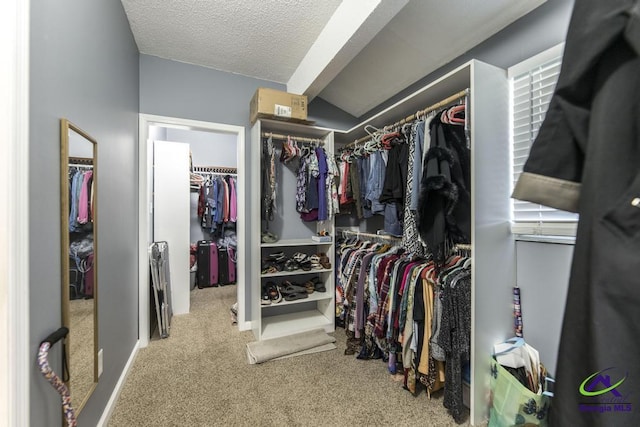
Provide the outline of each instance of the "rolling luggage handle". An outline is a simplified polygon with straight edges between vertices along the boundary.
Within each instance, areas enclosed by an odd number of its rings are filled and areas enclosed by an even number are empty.
[[[46,338],[40,343],[37,360],[40,370],[45,378],[57,391],[61,396],[61,400],[64,413],[68,427],[77,427],[77,421],[75,412],[71,404],[71,397],[69,389],[62,378],[59,377],[51,368],[48,361],[48,356],[50,348],[59,341],[65,339],[69,331],[67,327],[61,327]],[[63,375],[68,372],[66,352],[64,342],[63,345]]]

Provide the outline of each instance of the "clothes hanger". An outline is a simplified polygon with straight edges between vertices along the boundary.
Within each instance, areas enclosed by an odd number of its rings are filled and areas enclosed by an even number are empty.
[[[398,135],[398,134],[394,132],[392,133],[387,133],[383,136],[381,140],[381,144],[382,148],[386,150],[390,150],[392,146],[392,144],[394,140]]]
[[[372,138],[371,140],[365,141],[363,145],[363,149],[366,153],[370,154],[376,151],[378,151],[378,149],[376,141]]]
[[[449,122],[447,114],[447,110],[445,109],[440,112],[440,121],[445,124],[449,124]]]
[[[465,112],[466,108],[464,104],[460,104],[447,109],[447,117],[449,124],[458,125],[463,125],[466,123]],[[462,114],[462,118],[458,117],[459,114]]]
[[[408,137],[411,133],[411,131],[413,127],[413,122],[409,122],[402,125],[400,130],[405,139],[405,143],[408,138]]]

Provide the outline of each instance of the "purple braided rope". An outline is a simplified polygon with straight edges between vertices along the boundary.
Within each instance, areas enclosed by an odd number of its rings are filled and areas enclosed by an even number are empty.
[[[38,359],[38,364],[41,372],[47,381],[57,390],[61,397],[63,409],[68,427],[77,427],[77,422],[75,412],[71,404],[71,397],[69,389],[65,383],[61,379],[51,368],[48,362],[48,352],[51,346],[50,342],[43,342],[39,348]]]

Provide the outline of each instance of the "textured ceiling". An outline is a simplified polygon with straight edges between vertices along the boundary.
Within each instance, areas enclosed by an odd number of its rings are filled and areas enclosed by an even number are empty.
[[[194,64],[281,83],[287,82],[342,0],[324,0],[320,1],[296,0],[122,0],[135,40],[141,53]]]
[[[137,44],[141,53],[194,64],[289,85],[292,79],[303,84],[293,84],[295,93],[317,94],[326,101],[355,116],[359,117],[425,76],[477,45],[547,0],[481,0],[345,0],[121,0]],[[303,66],[314,58],[321,59],[311,66]]]

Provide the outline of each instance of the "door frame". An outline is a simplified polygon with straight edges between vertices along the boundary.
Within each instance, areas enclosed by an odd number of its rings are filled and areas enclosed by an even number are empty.
[[[140,113],[139,118],[138,187],[139,201],[138,213],[139,233],[138,239],[139,245],[139,337],[140,347],[147,347],[149,340],[149,307],[150,303],[148,246],[149,238],[149,214],[153,208],[150,198],[150,183],[148,177],[149,169],[153,165],[150,157],[149,126],[172,127],[200,131],[232,134],[236,136],[237,148],[237,187],[238,193],[237,240],[239,244],[237,252],[237,281],[238,325],[240,330],[250,330],[250,322],[246,322],[244,309],[245,287],[247,278],[245,274],[246,250],[244,246],[246,229],[248,219],[245,203],[246,198],[245,165],[245,128],[241,126],[146,114]]]
[[[5,62],[0,69],[0,140],[8,142],[0,144],[0,425],[30,425],[30,384],[33,376],[34,356],[30,349],[29,269],[29,66],[30,1],[10,0],[2,6],[4,11],[0,18],[0,56]]]

